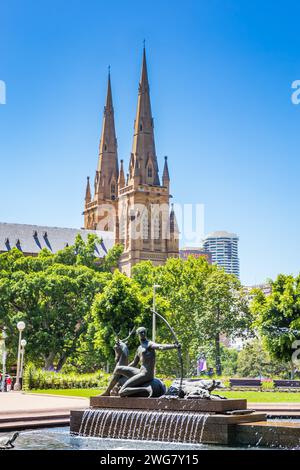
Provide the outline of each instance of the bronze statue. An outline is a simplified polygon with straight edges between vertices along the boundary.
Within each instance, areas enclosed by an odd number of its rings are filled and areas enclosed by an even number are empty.
[[[126,378],[118,373],[118,368],[124,366],[128,366],[128,362],[129,351],[127,345],[127,341],[130,337],[134,330],[129,333],[128,337],[123,340],[121,340],[117,334],[116,341],[114,347],[116,364],[113,373],[112,377],[106,390],[101,396],[114,395],[118,395],[118,392],[122,385],[126,382]]]
[[[138,396],[159,397],[165,393],[165,387],[161,380],[154,378],[156,350],[161,350],[180,349],[180,343],[170,344],[158,344],[147,339],[145,327],[139,327],[136,332],[139,336],[140,341],[140,345],[137,350],[134,360],[129,365],[125,364],[120,364],[120,359],[126,350],[122,344],[117,345],[117,349],[121,351],[120,355],[111,380],[106,390],[102,395],[106,396],[110,394],[112,390],[118,382],[121,387],[118,393],[120,397],[131,396]],[[140,362],[141,368],[137,367]],[[116,352],[116,344],[115,349]]]

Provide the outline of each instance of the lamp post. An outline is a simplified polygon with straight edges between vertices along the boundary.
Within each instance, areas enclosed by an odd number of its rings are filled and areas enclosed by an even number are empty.
[[[2,356],[2,363],[3,367],[2,376],[1,391],[4,392],[5,392],[5,388],[6,370],[6,357],[7,353],[6,352],[5,341],[7,337],[6,328],[4,327],[2,331],[2,339],[3,343]]]
[[[21,321],[20,320],[17,324],[17,328],[19,332],[19,340],[18,349],[17,368],[17,372],[16,381],[14,387],[14,391],[19,391],[21,390],[20,379],[20,365],[21,353],[21,349],[22,333],[25,328],[25,322]]]
[[[154,284],[153,287],[153,304],[152,323],[152,341],[155,342],[156,336],[156,316],[155,312],[156,306],[156,289],[161,287],[160,285]]]
[[[21,342],[21,359],[20,374],[20,378],[23,379],[24,359],[25,351],[25,346],[26,348],[27,343],[26,339],[22,339]],[[23,386],[23,381],[22,384]]]

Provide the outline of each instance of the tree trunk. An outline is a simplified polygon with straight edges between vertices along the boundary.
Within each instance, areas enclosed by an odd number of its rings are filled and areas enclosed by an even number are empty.
[[[64,364],[65,364],[68,357],[66,354],[63,354],[59,359],[58,363],[57,364],[56,371],[59,372],[60,372]]]
[[[216,369],[216,373],[219,377],[222,373],[221,360],[220,339],[220,335],[218,334],[216,334],[215,339],[215,349],[216,355],[215,359]]]
[[[188,377],[190,374],[190,357],[189,352],[187,349],[186,356],[186,376]]]
[[[55,353],[51,352],[47,357],[44,357],[45,364],[44,365],[44,369],[47,370],[53,370],[54,368],[54,364],[53,364],[55,356]]]

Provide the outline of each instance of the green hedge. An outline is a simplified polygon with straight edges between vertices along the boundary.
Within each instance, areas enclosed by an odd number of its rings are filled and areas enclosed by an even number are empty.
[[[60,373],[45,371],[41,369],[37,369],[33,364],[29,363],[26,367],[23,376],[23,390],[27,391],[37,389],[57,389],[102,388],[106,386],[108,382],[109,374],[102,371],[98,371],[94,373],[87,374],[65,373]]]

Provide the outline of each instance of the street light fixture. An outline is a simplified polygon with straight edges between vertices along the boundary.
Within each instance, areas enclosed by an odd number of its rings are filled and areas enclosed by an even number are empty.
[[[21,349],[22,333],[25,328],[25,322],[21,321],[20,320],[17,324],[17,328],[19,332],[19,340],[18,349],[17,368],[17,372],[16,381],[14,387],[14,391],[19,391],[21,390],[20,377],[20,365],[21,353]]]
[[[26,339],[22,339],[21,342],[21,359],[20,374],[20,378],[23,379],[24,359],[25,351],[25,346],[26,348],[27,343]]]
[[[154,284],[153,287],[153,304],[152,323],[152,341],[155,342],[156,336],[156,316],[155,312],[156,304],[156,289],[161,287],[160,285],[156,284]]]
[[[6,358],[7,354],[6,352],[5,341],[7,337],[6,328],[5,326],[2,331],[2,339],[3,343],[2,356],[2,366],[3,364],[2,371],[2,376],[1,391],[4,392],[5,392],[6,371]]]

